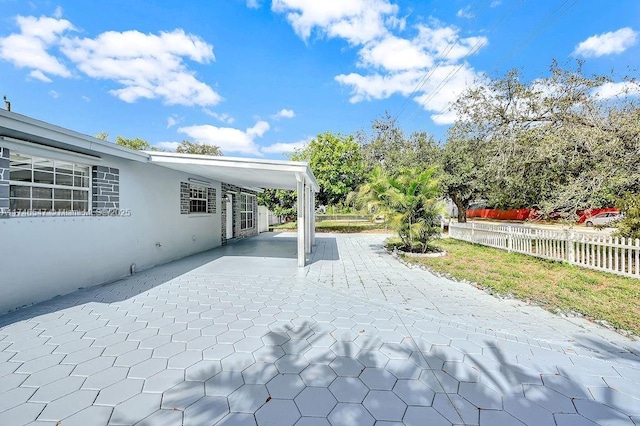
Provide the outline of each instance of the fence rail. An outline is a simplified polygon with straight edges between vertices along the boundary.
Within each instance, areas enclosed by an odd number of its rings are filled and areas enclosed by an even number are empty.
[[[563,261],[582,267],[599,270],[636,278],[640,278],[640,238],[636,240],[577,232],[572,230],[550,230],[517,225],[499,225],[479,223],[464,223],[450,222],[448,235],[452,238],[483,245],[542,258]]]

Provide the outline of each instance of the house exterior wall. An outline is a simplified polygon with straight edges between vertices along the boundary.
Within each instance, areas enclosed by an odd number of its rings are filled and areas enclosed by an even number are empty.
[[[108,282],[130,274],[132,264],[138,271],[179,258],[213,248],[221,244],[220,183],[212,183],[218,194],[215,202],[215,214],[181,214],[180,194],[181,184],[193,176],[159,166],[104,155],[94,171],[93,183],[101,182],[104,192],[98,202],[110,203],[108,214],[100,213],[83,216],[58,216],[34,217],[6,216],[0,217],[0,227],[3,242],[0,246],[0,312],[41,301],[85,287]],[[4,205],[4,191],[0,189],[0,206]],[[4,169],[4,155],[0,161],[0,174]],[[0,178],[0,188],[4,181]]]
[[[242,238],[257,235],[258,233],[258,215],[257,198],[254,206],[254,227],[243,230],[241,228],[241,218],[240,197],[242,193],[246,194],[257,195],[257,192],[248,190],[243,188],[225,183],[221,184],[223,198],[228,192],[233,194],[232,210],[233,218],[233,238]],[[222,245],[226,245],[227,241],[226,234],[226,217],[228,213],[227,210],[226,203],[222,203],[221,230],[221,235]]]
[[[8,213],[9,205],[9,164],[10,150],[7,148],[0,147],[0,217],[2,217]]]

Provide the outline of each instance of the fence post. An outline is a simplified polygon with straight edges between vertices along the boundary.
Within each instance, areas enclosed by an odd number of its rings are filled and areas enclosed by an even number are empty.
[[[574,231],[565,230],[565,236],[567,247],[567,261],[572,264],[575,263],[575,256],[574,235]]]
[[[475,225],[473,221],[471,224],[471,233],[472,239],[473,241],[473,237],[475,234]]]
[[[512,226],[510,224],[507,228],[507,251],[510,252],[511,252],[513,247],[512,230]]]

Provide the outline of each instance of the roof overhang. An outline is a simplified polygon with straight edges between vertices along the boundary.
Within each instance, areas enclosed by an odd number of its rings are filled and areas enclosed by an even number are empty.
[[[151,163],[204,178],[227,183],[247,188],[267,188],[295,190],[299,181],[311,186],[315,192],[319,192],[319,186],[308,164],[304,162],[212,156],[151,151],[145,151],[150,157]]]
[[[104,140],[99,139],[19,114],[0,109],[0,136],[6,138],[10,142],[25,142],[64,150],[86,155],[94,156],[104,154],[136,161],[147,162],[149,157],[146,153],[129,149]]]

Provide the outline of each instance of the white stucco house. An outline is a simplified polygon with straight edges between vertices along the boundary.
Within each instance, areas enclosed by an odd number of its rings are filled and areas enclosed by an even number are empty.
[[[319,187],[307,163],[297,162],[135,151],[64,128],[9,111],[0,110],[0,313],[86,287],[108,282],[138,271],[225,244],[229,239],[254,235],[258,232],[256,193],[263,188],[298,189],[298,265],[303,267],[314,243],[315,195]]]

